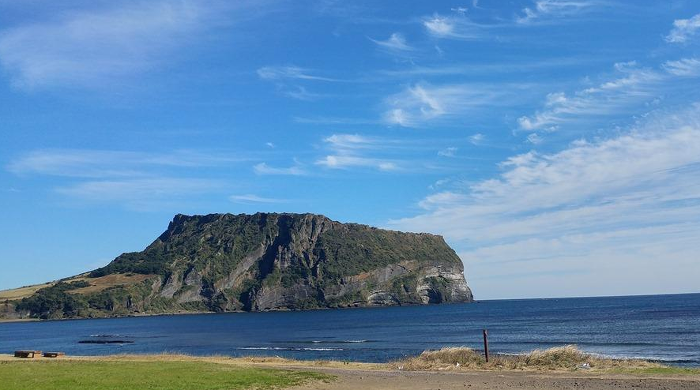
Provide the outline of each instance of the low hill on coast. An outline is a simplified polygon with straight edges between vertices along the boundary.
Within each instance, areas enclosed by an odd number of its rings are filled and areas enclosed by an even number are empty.
[[[122,254],[104,267],[56,282],[0,292],[0,317],[56,319],[195,312],[257,311],[462,302],[472,302],[472,294],[466,283],[461,260],[439,235],[390,231],[357,224],[336,222],[320,214],[256,213],[252,215],[214,214],[199,216],[176,215],[165,232],[143,251]]]

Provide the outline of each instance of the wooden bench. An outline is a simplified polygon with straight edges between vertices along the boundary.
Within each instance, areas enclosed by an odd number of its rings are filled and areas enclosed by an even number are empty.
[[[29,350],[18,350],[14,352],[14,357],[19,358],[37,358],[41,357],[42,352],[41,351]]]
[[[48,358],[56,358],[60,357],[65,356],[65,353],[63,352],[44,352],[42,355],[43,357]]]

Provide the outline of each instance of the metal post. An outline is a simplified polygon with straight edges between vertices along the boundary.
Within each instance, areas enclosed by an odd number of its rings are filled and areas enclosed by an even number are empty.
[[[488,332],[485,328],[483,331],[484,349],[486,363],[487,362],[489,361],[488,340]]]

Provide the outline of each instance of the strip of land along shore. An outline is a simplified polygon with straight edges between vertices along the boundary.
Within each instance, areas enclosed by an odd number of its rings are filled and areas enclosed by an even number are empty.
[[[152,388],[165,390],[172,381],[170,365],[193,365],[193,372],[183,366],[178,373],[180,383],[189,383],[187,377],[191,371],[192,376],[211,371],[211,378],[219,378],[225,386],[234,383],[229,387],[221,387],[216,383],[211,383],[212,388],[244,389],[267,385],[265,381],[280,379],[271,385],[277,388],[314,389],[379,389],[383,390],[400,389],[463,389],[467,388],[492,390],[529,389],[551,390],[558,389],[657,389],[680,390],[700,389],[700,370],[664,366],[657,363],[635,360],[606,359],[585,354],[571,346],[536,352],[520,356],[494,356],[488,363],[475,351],[465,348],[448,348],[436,351],[427,351],[419,356],[389,363],[365,363],[326,361],[299,361],[273,357],[257,357],[235,358],[219,356],[197,357],[182,355],[122,355],[87,357],[63,357],[56,359],[19,359],[0,354],[0,380],[10,385],[10,390],[52,384],[52,372],[58,373],[63,384],[75,380],[96,383],[92,388],[99,389],[102,378],[90,378],[92,371],[108,379],[110,370],[118,372],[126,365],[137,371],[161,373],[163,383],[157,382],[157,375],[151,375],[150,380],[155,380]],[[94,364],[93,371],[84,369],[86,364]],[[109,386],[121,385],[110,381]],[[51,388],[61,389],[60,384]],[[247,381],[251,377],[259,381]],[[121,374],[114,379],[118,382]]]

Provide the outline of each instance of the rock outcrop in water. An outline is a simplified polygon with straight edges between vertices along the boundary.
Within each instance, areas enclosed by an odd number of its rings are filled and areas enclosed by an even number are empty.
[[[424,304],[472,301],[472,294],[465,281],[462,262],[441,236],[390,231],[357,224],[342,224],[320,215],[258,213],[253,215],[214,214],[203,216],[176,215],[164,233],[143,251],[123,254],[104,267],[36,291],[33,295],[13,303],[20,315],[46,318],[109,316],[151,313],[289,310],[386,305]]]

